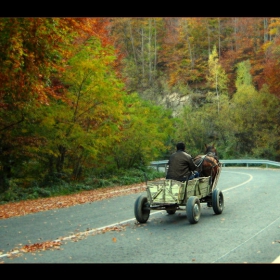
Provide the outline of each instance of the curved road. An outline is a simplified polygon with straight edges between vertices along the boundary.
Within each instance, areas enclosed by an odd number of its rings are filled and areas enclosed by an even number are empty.
[[[123,196],[61,209],[47,211],[14,218],[0,220],[0,263],[268,263],[279,262],[280,250],[280,191],[279,186],[280,170],[274,169],[223,167],[217,186],[224,193],[225,207],[222,215],[215,215],[212,208],[208,208],[203,202],[201,216],[198,224],[190,224],[187,219],[185,211],[178,211],[173,215],[169,215],[164,211],[151,211],[150,217],[146,224],[138,224],[134,216],[134,204],[136,199],[141,193]],[[27,252],[15,251],[25,245],[49,242],[60,242],[59,246],[41,251]]]

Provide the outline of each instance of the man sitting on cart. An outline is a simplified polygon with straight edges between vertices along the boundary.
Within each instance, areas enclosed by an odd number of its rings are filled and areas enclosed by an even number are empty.
[[[170,179],[180,181],[184,181],[182,182],[195,178],[199,177],[199,173],[195,170],[197,167],[193,161],[192,157],[185,150],[185,144],[182,142],[180,142],[176,144],[176,152],[175,152],[171,155],[167,164],[167,170],[166,179]]]

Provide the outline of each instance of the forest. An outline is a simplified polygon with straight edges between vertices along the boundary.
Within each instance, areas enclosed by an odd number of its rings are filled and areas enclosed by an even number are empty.
[[[179,141],[186,142],[187,152],[194,156],[203,152],[205,143],[214,143],[221,159],[256,158],[280,161],[280,18],[246,17],[109,17],[53,17],[5,17],[0,19],[0,194],[31,188],[47,196],[46,187],[57,184],[66,190],[71,184],[87,186],[102,185],[108,176],[117,184],[116,173],[125,177],[128,170],[135,173],[144,169],[153,160],[167,159],[175,149],[175,144]],[[172,102],[169,96],[175,96]]]

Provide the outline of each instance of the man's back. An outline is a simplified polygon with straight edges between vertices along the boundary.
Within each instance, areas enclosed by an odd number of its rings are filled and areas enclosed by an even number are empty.
[[[171,155],[167,165],[167,170],[166,179],[171,179],[181,181],[186,181],[189,177],[191,175],[191,171],[194,171],[196,168],[191,156],[184,151],[182,150],[177,150],[176,152]]]

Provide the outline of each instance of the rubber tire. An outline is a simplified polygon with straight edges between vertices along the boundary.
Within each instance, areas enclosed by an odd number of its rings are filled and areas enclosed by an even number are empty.
[[[212,204],[213,210],[215,213],[216,214],[221,214],[223,212],[224,206],[224,197],[222,191],[216,188],[213,192],[212,195]]]
[[[166,210],[166,212],[170,215],[172,215],[176,213],[176,210]]]
[[[199,200],[197,196],[192,196],[188,198],[186,206],[187,218],[191,224],[195,224],[199,221],[201,213],[201,205]]]
[[[148,201],[147,197],[144,195],[140,195],[136,200],[134,206],[134,212],[136,220],[140,223],[146,223],[149,218],[150,212],[150,210],[143,210],[143,209]]]

